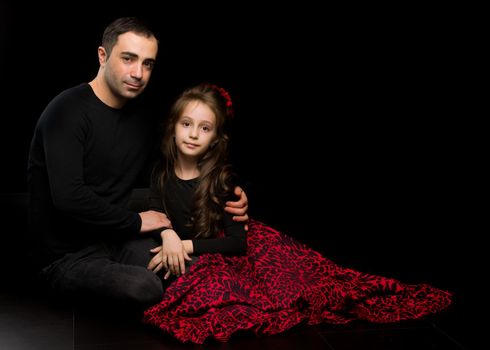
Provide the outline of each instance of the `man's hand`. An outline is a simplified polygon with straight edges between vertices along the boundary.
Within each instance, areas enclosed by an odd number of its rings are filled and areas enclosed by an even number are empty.
[[[234,215],[233,220],[241,222],[248,222],[249,218],[247,213],[248,209],[248,200],[246,195],[244,191],[238,186],[234,188],[234,193],[239,197],[239,201],[227,201],[226,204],[225,211],[229,213]]]
[[[167,227],[167,228],[172,227],[170,221],[165,214],[152,210],[139,213],[142,222],[140,232],[143,233],[149,232]]]

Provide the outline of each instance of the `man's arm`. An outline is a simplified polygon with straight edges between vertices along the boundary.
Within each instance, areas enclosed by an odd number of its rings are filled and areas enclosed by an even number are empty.
[[[86,119],[79,107],[80,100],[75,98],[71,99],[65,96],[58,99],[48,106],[42,117],[42,122],[40,126],[41,138],[37,141],[42,142],[43,154],[39,161],[45,162],[49,182],[51,198],[56,209],[79,222],[106,228],[110,230],[129,230],[137,233],[141,228],[141,220],[137,213],[130,211],[122,205],[116,205],[98,194],[88,183],[84,169],[86,163],[85,154],[87,146],[87,138],[91,131],[91,124]],[[93,167],[98,165],[94,162]],[[94,173],[93,177],[98,176]]]

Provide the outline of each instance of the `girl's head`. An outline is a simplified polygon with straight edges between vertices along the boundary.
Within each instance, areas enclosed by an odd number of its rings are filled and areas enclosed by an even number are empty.
[[[175,161],[178,155],[193,157],[201,164],[207,160],[218,162],[226,157],[228,138],[225,131],[226,121],[233,116],[232,103],[228,93],[223,88],[209,84],[200,84],[185,91],[172,106],[167,123],[162,145],[162,150],[167,159]]]

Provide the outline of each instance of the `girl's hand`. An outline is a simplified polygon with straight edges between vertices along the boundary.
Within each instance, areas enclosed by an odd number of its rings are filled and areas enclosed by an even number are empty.
[[[180,238],[174,230],[170,229],[167,229],[162,232],[162,246],[151,249],[151,252],[156,254],[151,260],[148,266],[149,269],[156,273],[163,268],[167,271],[163,279],[167,279],[172,274],[179,276],[185,273],[185,260],[192,260],[186,252],[183,244]]]

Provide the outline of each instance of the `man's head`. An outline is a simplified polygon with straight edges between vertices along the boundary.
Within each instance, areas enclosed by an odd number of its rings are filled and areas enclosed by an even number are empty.
[[[158,48],[158,41],[152,32],[138,19],[132,17],[118,18],[108,26],[104,32],[102,44],[98,49],[98,54],[100,66],[98,74],[92,85],[97,96],[105,103],[114,108],[121,108],[128,99],[134,98],[143,92],[150,78],[156,59]]]
[[[109,57],[111,53],[113,48],[116,44],[119,36],[124,33],[131,32],[147,38],[153,38],[156,36],[154,34],[146,24],[137,18],[133,17],[122,17],[117,19],[107,26],[103,34],[101,46],[105,48],[107,57]]]

